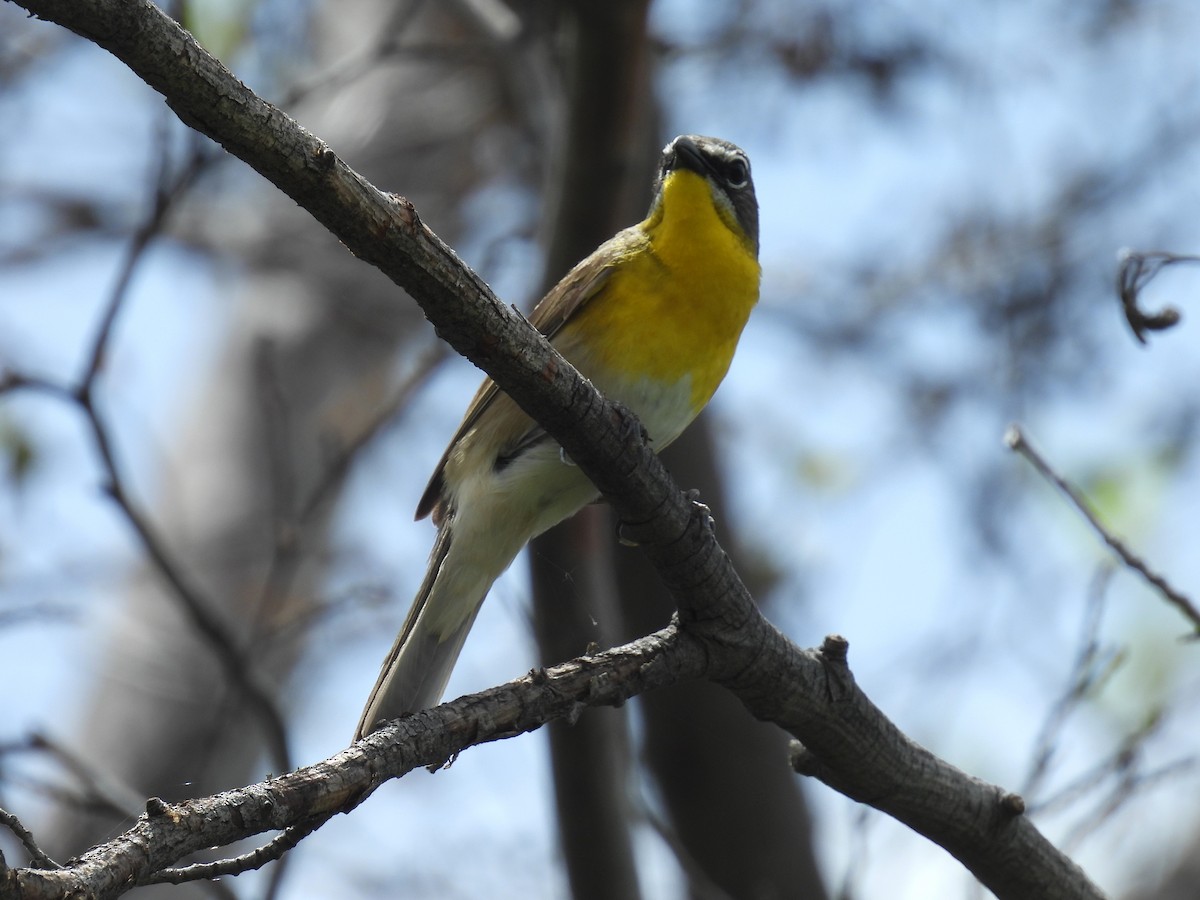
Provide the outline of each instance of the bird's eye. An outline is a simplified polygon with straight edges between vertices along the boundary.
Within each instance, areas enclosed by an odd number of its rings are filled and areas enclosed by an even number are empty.
[[[749,182],[749,168],[747,163],[744,159],[739,157],[734,159],[727,167],[726,174],[727,183],[733,188],[738,189],[746,187]]]

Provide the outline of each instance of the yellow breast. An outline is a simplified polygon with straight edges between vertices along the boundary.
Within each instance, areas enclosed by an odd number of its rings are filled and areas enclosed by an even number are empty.
[[[622,397],[621,384],[640,384],[636,394],[644,394],[648,385],[660,384],[670,393],[686,387],[689,422],[710,399],[727,371],[741,333],[759,294],[760,268],[752,246],[732,228],[714,204],[707,179],[688,170],[678,170],[668,175],[660,202],[647,220],[634,228],[640,247],[624,257],[598,295],[577,312],[561,336],[577,348],[578,366],[615,399],[625,402],[641,415],[645,397]]]

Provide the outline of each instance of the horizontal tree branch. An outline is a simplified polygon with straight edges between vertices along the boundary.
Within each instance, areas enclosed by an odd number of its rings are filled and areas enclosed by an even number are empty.
[[[822,652],[800,650],[762,618],[698,509],[676,487],[624,412],[610,404],[423,224],[409,200],[380,192],[288,116],[251,92],[149,0],[21,0],[19,5],[104,47],[160,93],[184,122],[215,140],[293,198],[352,251],[406,289],[448,343],[483,369],[553,436],[602,492],[624,523],[623,533],[640,544],[679,603],[679,631],[662,632],[595,658],[556,668],[554,677],[534,677],[418,714],[376,734],[330,760],[240,791],[150,810],[128,834],[92,850],[63,871],[17,870],[5,873],[0,888],[16,886],[18,897],[114,896],[189,852],[353,807],[381,782],[420,765],[439,765],[470,744],[517,734],[590,703],[615,701],[683,677],[708,676],[736,693],[756,716],[779,724],[799,739],[819,763],[808,771],[848,795],[881,809],[948,849],[1001,898],[1101,897],[1100,892],[1019,813],[1010,794],[966,775],[910,741],[858,690],[845,663],[845,642],[829,641]]]
[[[172,805],[151,797],[146,812],[129,831],[84,853],[61,868],[15,869],[0,872],[0,897],[34,900],[116,897],[139,884],[153,882],[155,873],[201,850],[265,832],[279,830],[354,809],[382,784],[420,767],[436,769],[448,766],[460,752],[471,746],[533,731],[552,719],[573,719],[587,706],[618,705],[638,693],[703,675],[708,656],[700,645],[673,626],[626,645],[569,662],[399,720],[326,760],[251,786]]]

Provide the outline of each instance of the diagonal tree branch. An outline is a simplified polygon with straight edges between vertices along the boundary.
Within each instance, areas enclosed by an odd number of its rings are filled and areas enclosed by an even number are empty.
[[[1193,640],[1200,638],[1200,609],[1185,595],[1171,585],[1164,576],[1151,569],[1149,565],[1103,524],[1082,492],[1060,475],[1051,465],[1030,443],[1020,425],[1012,424],[1006,431],[1004,439],[1007,446],[1024,457],[1040,475],[1052,484],[1065,496],[1099,536],[1127,568],[1137,573],[1168,602],[1177,608],[1192,625],[1192,632],[1187,637]]]
[[[628,415],[610,404],[422,224],[413,205],[401,197],[381,193],[341,161],[331,149],[243,85],[148,0],[24,0],[19,5],[106,48],[161,94],[186,123],[219,142],[299,203],[351,250],[410,292],[445,340],[478,365],[545,427],[611,502],[630,537],[640,543],[679,603],[679,626],[615,650],[418,714],[375,734],[332,759],[250,788],[171,806],[156,801],[128,834],[90,851],[61,872],[27,869],[0,871],[0,896],[115,896],[196,850],[352,808],[382,782],[421,765],[439,765],[470,744],[518,734],[589,704],[614,702],[685,677],[709,677],[735,692],[757,717],[778,723],[804,742],[797,768],[901,820],[951,852],[1000,897],[1101,897],[1079,868],[1051,845],[1021,813],[1021,799],[970,777],[908,740],[857,688],[845,663],[845,641],[831,640],[822,653],[800,650],[762,618],[700,513],[674,485]]]

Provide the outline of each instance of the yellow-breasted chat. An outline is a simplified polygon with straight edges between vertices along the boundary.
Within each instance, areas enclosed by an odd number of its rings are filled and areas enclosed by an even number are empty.
[[[618,233],[572,269],[536,306],[529,320],[598,389],[636,414],[656,448],[666,447],[691,423],[711,398],[728,370],[742,330],[759,295],[758,212],[748,157],[739,147],[717,138],[689,135],[675,138],[664,148],[650,211],[643,221]],[[360,738],[385,721],[438,703],[487,591],[529,541],[594,500],[599,492],[562,454],[558,445],[495,384],[485,379],[436,468],[416,511],[419,519],[431,514],[438,531],[424,580],[368,700],[355,735]]]

